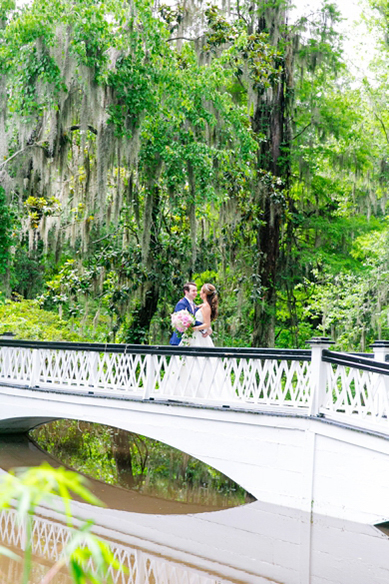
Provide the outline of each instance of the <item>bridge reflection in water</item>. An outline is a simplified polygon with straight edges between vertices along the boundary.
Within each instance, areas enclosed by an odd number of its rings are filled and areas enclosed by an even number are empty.
[[[389,539],[372,526],[365,526],[342,522],[338,520],[316,517],[312,526],[309,517],[277,515],[276,510],[270,507],[262,508],[259,502],[248,505],[250,513],[260,520],[256,530],[246,532],[244,550],[239,539],[239,519],[235,526],[235,534],[227,527],[228,519],[221,531],[219,526],[224,523],[221,514],[227,514],[232,511],[215,512],[212,525],[211,514],[207,514],[208,531],[213,531],[220,539],[220,547],[229,548],[231,535],[236,535],[236,551],[225,550],[224,560],[233,564],[238,556],[247,561],[248,570],[237,570],[228,565],[209,563],[208,569],[204,568],[207,560],[192,553],[183,561],[161,554],[162,546],[156,551],[149,551],[145,546],[155,547],[154,543],[135,537],[138,545],[121,543],[106,538],[115,557],[129,572],[111,570],[113,584],[274,584],[282,582],[289,584],[310,584],[314,583],[339,584],[380,584],[389,580]],[[61,523],[42,516],[35,516],[33,523],[33,550],[34,568],[29,584],[39,584],[51,565],[58,560],[71,535],[71,530]],[[0,543],[17,552],[24,547],[24,529],[18,524],[15,510],[7,510],[0,513]],[[0,556],[0,579],[3,584],[16,584],[21,581],[22,564]],[[66,572],[58,573],[51,584],[70,584],[72,580]],[[311,544],[304,534],[308,527],[312,529]],[[190,526],[194,517],[187,517],[186,525]],[[204,540],[209,539],[209,533],[204,532]],[[125,534],[116,532],[118,536],[126,539]],[[164,548],[174,556],[175,550]],[[188,546],[193,545],[193,541],[188,540]],[[240,513],[242,508],[232,510]],[[254,563],[257,567],[251,572]]]
[[[111,568],[109,573],[114,584],[227,584],[233,581],[208,574],[193,567],[178,563],[135,547],[130,547],[107,541],[114,556],[124,569],[115,570]],[[42,569],[45,564],[51,564],[60,559],[64,548],[72,536],[72,530],[64,525],[35,515],[33,522],[32,541],[32,550],[36,575],[40,579],[46,569]],[[0,540],[2,544],[14,550],[25,550],[25,534],[24,529],[18,521],[17,512],[13,510],[3,510],[0,514]],[[2,562],[2,574],[6,581],[15,583],[19,581],[22,571],[22,565],[15,560],[8,559]],[[72,582],[71,578],[66,574],[59,574],[56,580],[56,584]]]
[[[120,498],[125,491],[111,486],[110,508],[99,508],[75,501],[72,507],[76,526],[88,519],[94,520],[96,534],[109,543],[116,557],[131,570],[128,575],[118,572],[115,581],[119,584],[271,584],[275,582],[289,584],[376,584],[389,583],[389,538],[372,525],[353,522],[306,513],[258,501],[247,505],[221,511],[178,515],[137,513],[138,501],[133,501],[129,492],[127,505]],[[69,530],[62,522],[63,516],[51,508],[41,507],[35,520],[33,541],[35,565],[30,584],[40,583],[49,566],[58,559],[69,536]],[[23,436],[0,438],[0,468],[7,469],[15,465],[26,466],[52,460]],[[15,520],[15,511],[0,516],[0,543],[16,551],[24,547],[23,531]],[[21,580],[22,564],[0,556],[0,584],[18,584]],[[98,497],[107,486],[91,479],[90,486]],[[61,572],[51,584],[70,584],[70,577]]]

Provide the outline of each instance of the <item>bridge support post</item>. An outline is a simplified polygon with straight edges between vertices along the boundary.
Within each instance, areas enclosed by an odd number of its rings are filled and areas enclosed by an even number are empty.
[[[378,380],[378,388],[374,397],[374,403],[371,404],[372,409],[376,416],[382,417],[383,416],[387,417],[389,413],[386,406],[389,394],[389,377],[383,375],[377,376]],[[389,361],[389,341],[377,340],[370,346],[373,350],[374,356],[374,360],[385,363]]]
[[[389,358],[387,359],[389,355],[389,341],[380,340],[376,340],[370,347],[373,349],[374,355],[374,359],[377,361],[382,362],[386,362]]]
[[[311,377],[310,381],[311,397],[310,416],[317,416],[320,412],[321,407],[324,405],[326,396],[327,368],[327,364],[322,361],[322,354],[323,350],[328,348],[333,342],[327,337],[315,337],[310,340],[311,348]]]
[[[145,356],[146,364],[146,369],[145,367],[146,374],[145,376],[147,380],[144,386],[143,399],[149,399],[150,396],[155,388],[155,372],[156,374],[155,359],[154,361],[155,356],[151,354]]]
[[[30,387],[32,388],[39,384],[40,366],[40,350],[38,349],[32,349],[32,365],[30,383]]]

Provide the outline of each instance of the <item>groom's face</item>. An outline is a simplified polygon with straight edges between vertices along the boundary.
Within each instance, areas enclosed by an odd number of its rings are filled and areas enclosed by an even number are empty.
[[[192,285],[190,287],[189,285],[189,290],[186,295],[189,300],[193,302],[194,302],[197,296],[197,287]]]

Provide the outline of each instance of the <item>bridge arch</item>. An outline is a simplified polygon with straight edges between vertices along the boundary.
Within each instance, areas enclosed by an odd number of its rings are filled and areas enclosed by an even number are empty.
[[[387,437],[348,427],[339,423],[292,413],[288,414],[198,406],[191,404],[97,397],[73,392],[53,392],[3,387],[0,390],[0,433],[26,431],[42,423],[59,418],[75,419],[112,426],[148,436],[187,453],[225,474],[261,501],[349,519],[375,523],[389,518],[389,500],[387,496],[387,485],[389,481],[389,441]]]
[[[6,388],[10,393],[8,406],[3,388],[2,406],[0,416],[0,433],[13,433],[26,432],[42,424],[59,419],[80,420],[114,427],[144,435],[182,451],[211,466],[233,480],[255,496],[252,490],[254,482],[254,468],[251,463],[255,450],[263,450],[258,447],[258,437],[254,437],[255,427],[247,423],[242,425],[232,419],[244,417],[245,413],[229,412],[221,408],[212,408],[196,407],[182,404],[145,402],[141,400],[126,400],[91,398],[73,394],[54,394],[25,390],[22,396],[17,389]],[[255,419],[257,414],[252,414]],[[230,419],[226,419],[225,413]]]

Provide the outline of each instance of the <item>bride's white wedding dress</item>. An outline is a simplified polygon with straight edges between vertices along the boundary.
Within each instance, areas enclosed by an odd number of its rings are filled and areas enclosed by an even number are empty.
[[[190,346],[203,347],[205,348],[210,347],[214,347],[214,344],[210,336],[203,337],[202,331],[194,331],[192,336],[188,337],[184,334],[178,346]],[[202,324],[204,323],[204,319],[201,308],[197,310],[195,315],[196,321]]]
[[[213,400],[229,402],[234,398],[231,381],[228,372],[224,370],[224,367],[220,357],[176,356],[171,357],[170,363],[163,382],[163,393],[170,394],[178,397],[195,398],[205,398]],[[215,346],[210,336],[204,337],[200,331],[194,331],[192,336],[188,337],[184,334],[179,346],[186,347],[191,347],[208,348]],[[200,308],[196,313],[196,321],[201,323],[205,322]]]

